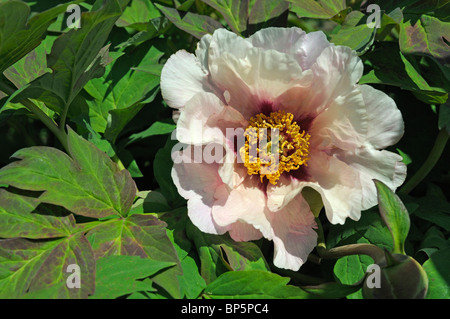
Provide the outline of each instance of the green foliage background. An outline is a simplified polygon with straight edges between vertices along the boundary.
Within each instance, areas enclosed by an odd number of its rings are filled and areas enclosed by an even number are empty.
[[[450,5],[448,1],[430,0],[375,1],[381,7],[379,28],[367,28],[369,1],[321,0],[284,1],[246,0],[114,0],[82,1],[0,0],[0,277],[0,298],[362,298],[361,285],[367,266],[373,262],[369,256],[353,255],[337,259],[320,259],[316,250],[299,272],[280,270],[271,263],[273,247],[270,241],[236,243],[228,237],[202,234],[187,218],[185,201],[179,196],[170,176],[173,122],[172,111],[161,98],[159,80],[162,67],[170,55],[181,49],[192,52],[201,36],[223,27],[245,36],[269,26],[298,26],[307,32],[322,30],[333,44],[349,46],[357,51],[364,63],[365,71],[360,83],[367,83],[389,94],[396,102],[405,119],[405,136],[390,150],[401,154],[408,167],[407,189],[400,189],[399,195],[409,213],[410,227],[402,230],[395,222],[405,217],[391,216],[383,221],[377,207],[363,213],[360,222],[348,221],[343,225],[331,225],[320,215],[327,248],[358,243],[370,243],[389,250],[398,248],[421,263],[429,278],[428,298],[450,298],[450,152],[444,146],[450,132],[450,105],[448,98],[450,83]],[[68,4],[78,4],[82,11],[81,28],[69,29],[66,22],[71,13],[66,11]],[[69,289],[66,284],[69,264],[80,265],[81,289]]]

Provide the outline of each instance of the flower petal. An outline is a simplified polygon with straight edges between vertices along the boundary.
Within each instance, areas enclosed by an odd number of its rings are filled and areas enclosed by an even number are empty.
[[[367,109],[368,123],[367,141],[371,143],[375,149],[381,149],[393,145],[398,142],[403,135],[404,131],[404,125],[401,113],[397,107],[393,99],[383,92],[375,89],[367,85],[362,85],[358,87],[361,92]]]
[[[229,104],[235,108],[247,118],[261,112],[261,107],[266,101],[271,101],[285,91],[288,87],[296,85],[308,85],[311,79],[311,72],[303,73],[299,64],[290,55],[273,50],[269,50],[253,47],[251,43],[224,29],[218,29],[214,34],[210,44],[208,61],[212,79],[218,87],[229,94]]]
[[[319,149],[334,148],[336,147],[341,149],[352,150],[364,144],[366,139],[368,122],[368,116],[362,94],[357,87],[347,94],[336,97],[325,110],[316,117],[309,132],[311,136],[311,147]]]
[[[363,65],[360,59],[354,51],[348,47],[338,46],[330,46],[325,48],[317,59],[315,64],[311,68],[315,77],[312,82],[314,86],[309,89],[309,94],[305,99],[304,103],[308,104],[310,108],[316,109],[318,113],[327,107],[336,97],[345,95],[354,89],[355,85],[361,77],[363,72]]]
[[[303,190],[304,184],[293,177],[287,174],[282,174],[276,185],[271,184],[269,183],[267,187],[267,206],[269,210],[273,212],[277,212],[282,209]]]
[[[305,263],[309,254],[317,244],[317,234],[313,229],[317,227],[312,213],[307,203],[300,194],[281,210],[275,213],[269,211],[268,216],[271,223],[273,231],[274,253],[274,265],[280,268],[290,269],[296,271]]]
[[[198,145],[204,145],[210,143],[225,143],[227,129],[246,127],[247,122],[241,114],[233,108],[223,104],[221,100],[214,94],[210,93],[198,93],[191,98],[186,104],[177,121],[177,139],[183,143]]]
[[[182,152],[176,152],[172,155],[174,160],[174,164],[171,175],[174,183],[178,190],[179,194],[188,200],[188,214],[192,222],[203,232],[215,234],[222,234],[227,231],[227,227],[222,227],[215,223],[212,217],[212,207],[214,203],[214,190],[222,184],[221,180],[218,174],[218,164],[212,164],[194,163],[189,152],[184,151]]]
[[[230,236],[233,240],[238,241],[249,241],[261,239],[263,236],[261,232],[253,227],[252,225],[242,222],[238,221],[230,226],[229,233]]]
[[[321,31],[307,33],[300,29],[295,27],[289,28],[270,27],[270,28],[261,29],[247,39],[256,47],[275,50],[290,55],[296,59],[303,70],[310,69],[325,48],[333,45],[327,39],[325,34]]]
[[[180,50],[169,58],[165,64],[161,73],[161,92],[164,99],[170,107],[179,109],[183,107],[193,96],[199,92],[215,92],[208,79],[208,73],[202,66],[196,56],[184,50]]]
[[[369,209],[377,204],[377,191],[373,179],[379,180],[385,184],[394,191],[399,186],[403,183],[406,177],[406,165],[402,162],[402,158],[400,155],[384,150],[381,151],[366,147],[359,149],[353,153],[346,152],[338,153],[337,157],[358,172],[362,190],[362,210]]]
[[[249,224],[260,231],[266,238],[270,239],[271,230],[271,226],[265,214],[266,209],[265,202],[265,195],[263,191],[260,187],[260,183],[258,178],[247,177],[240,185],[233,189],[231,189],[224,184],[218,187],[214,195],[215,200],[212,212],[214,220],[219,226],[226,227],[239,221]]]
[[[208,93],[198,93],[193,96],[186,104],[177,121],[177,138],[180,142],[188,144],[201,145],[214,142],[218,139],[222,142],[223,135],[220,129],[216,127],[207,126],[206,124],[210,116],[220,113],[224,108],[223,104],[214,94]]]
[[[308,162],[308,170],[315,182],[304,182],[304,186],[308,186],[314,189],[321,195],[327,217],[330,222],[334,224],[343,224],[346,218],[349,217],[354,220],[358,220],[361,214],[362,192],[358,172],[334,156],[330,156],[322,152],[315,151],[311,153],[311,158]]]

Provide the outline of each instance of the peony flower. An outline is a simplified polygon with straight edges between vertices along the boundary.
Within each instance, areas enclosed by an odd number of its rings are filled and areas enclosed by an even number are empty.
[[[307,33],[298,28],[266,28],[245,39],[222,28],[201,39],[194,54],[181,50],[170,57],[161,72],[161,88],[163,97],[169,106],[176,109],[177,119],[176,139],[188,146],[173,154],[174,164],[172,176],[179,193],[188,200],[188,214],[193,223],[203,232],[214,234],[228,233],[235,241],[249,241],[264,237],[274,242],[274,263],[277,267],[298,270],[317,243],[315,218],[302,191],[306,188],[311,188],[320,194],[328,220],[334,224],[343,224],[347,217],[357,221],[363,211],[377,204],[376,191],[373,179],[378,179],[395,190],[406,178],[406,169],[401,156],[383,149],[399,141],[404,129],[402,117],[393,100],[384,93],[369,86],[356,84],[364,72],[362,62],[351,48],[330,44],[322,31]],[[209,158],[200,158],[193,149],[199,149],[201,155],[210,154]],[[272,137],[274,130],[279,135]]]

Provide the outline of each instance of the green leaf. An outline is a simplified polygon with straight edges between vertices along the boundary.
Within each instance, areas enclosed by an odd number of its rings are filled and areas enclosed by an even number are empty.
[[[353,11],[347,15],[341,27],[338,32],[331,35],[331,42],[337,45],[342,45],[350,47],[354,50],[358,52],[364,52],[371,46],[374,41],[376,32],[376,28],[371,29],[367,26],[366,21],[366,16],[361,12],[357,11]]]
[[[116,26],[125,28],[130,33],[134,35],[119,45],[117,47],[122,49],[126,47],[134,45],[135,46],[163,34],[168,28],[170,24],[167,18],[161,14],[161,13],[150,0],[132,0],[130,5],[126,7],[123,13],[116,23]]]
[[[140,31],[146,30],[145,24],[149,21],[156,18],[161,17],[161,14],[150,0],[132,0],[130,5],[125,8],[122,15],[120,17],[116,22],[116,25],[120,27],[128,27]]]
[[[376,84],[384,84],[397,86],[403,89],[411,91],[415,94],[417,98],[428,104],[436,104],[445,103],[448,97],[448,93],[444,88],[432,86],[423,78],[419,69],[414,60],[405,56],[399,51],[397,46],[389,43],[384,43],[376,47],[372,52],[365,53],[365,57],[371,62],[373,69],[371,70],[360,79],[359,84],[371,83]],[[387,54],[391,59],[384,59]]]
[[[157,65],[163,53],[154,46],[146,46],[123,55],[115,52],[114,56],[121,55],[115,61],[106,67],[105,74],[99,78],[93,79],[86,84],[84,89],[92,97],[88,97],[86,101],[89,107],[89,114],[82,113],[91,124],[93,129],[97,132],[104,133],[107,139],[114,142],[126,125],[142,108],[144,104],[152,101],[159,87],[160,77],[138,69]]]
[[[188,299],[197,298],[206,286],[206,282],[200,274],[199,268],[197,265],[197,257],[192,249],[192,243],[188,238],[186,233],[190,223],[187,213],[186,207],[182,207],[172,210],[166,208],[166,212],[160,218],[168,224],[167,229],[168,236],[174,246],[178,256],[181,261],[181,266],[183,271],[183,275],[177,276],[183,296]],[[151,211],[155,206],[155,201],[161,201],[162,194],[152,191],[145,197],[144,208],[147,211]],[[146,205],[145,201],[152,205],[150,207]],[[152,194],[157,196],[151,196]]]
[[[396,149],[400,156],[402,156],[402,162],[406,165],[408,165],[412,163],[412,161],[411,157],[407,154],[405,153],[401,150],[397,148],[398,149]]]
[[[428,292],[426,298],[429,299],[450,299],[450,248],[449,248],[435,252],[431,255],[430,259],[423,264],[423,268],[428,276],[429,281]]]
[[[168,202],[172,207],[178,207],[184,204],[185,200],[179,195],[177,189],[172,180],[171,173],[173,165],[173,161],[171,156],[172,152],[172,149],[178,142],[169,138],[163,148],[159,149],[156,154],[154,159],[153,166],[153,170],[155,178],[160,188],[161,193],[164,195]]]
[[[41,43],[41,44],[18,61],[13,65],[4,71],[4,76],[13,83],[17,88],[21,88],[30,82],[34,80],[48,71],[47,66],[46,56],[49,52],[47,50],[47,42],[52,43],[55,39],[49,36]]]
[[[149,137],[157,135],[163,135],[167,134],[172,133],[176,126],[175,124],[166,122],[156,121],[150,127],[145,130],[141,132],[132,134],[129,138],[127,145],[146,138]]]
[[[166,199],[160,192],[156,191],[142,191],[137,194],[137,198],[130,213],[136,214],[135,213],[142,214],[145,212],[150,212],[154,213],[163,212],[167,212],[171,210],[171,208],[168,204]]]
[[[211,283],[205,288],[204,295],[210,298],[217,299],[302,299],[306,299],[312,296],[298,287],[287,285],[291,278],[285,278],[273,273],[259,270],[247,270],[245,271],[230,271],[223,274]]]
[[[196,14],[191,12],[188,12],[181,18],[177,10],[172,8],[167,7],[157,4],[154,5],[178,28],[190,34],[199,39],[206,34],[211,34],[217,29],[223,27],[222,24],[208,16]]]
[[[30,294],[37,298],[43,297],[62,298],[85,298],[94,292],[95,263],[89,243],[81,232],[67,237],[51,240],[31,240],[22,238],[4,239],[0,240],[0,298],[23,298]],[[72,273],[67,269],[70,264],[77,264],[80,268],[80,288],[69,288],[66,283]]]
[[[260,0],[256,0],[250,11],[249,18],[249,24],[255,24],[264,23],[270,20],[278,17],[286,11],[289,7],[289,3],[284,0],[274,0],[270,1]]]
[[[450,66],[450,57],[449,53],[450,47],[444,39],[450,34],[450,22],[446,22],[442,21],[437,18],[427,15],[421,15],[419,19],[411,18],[413,17],[405,18],[400,27],[399,42],[401,51],[406,54],[414,54],[431,56],[443,65]]]
[[[248,14],[249,0],[201,0],[221,13],[231,30],[238,34],[239,34],[246,30],[247,26]]]
[[[30,10],[28,5],[21,1],[17,1],[13,0],[0,3],[0,36],[2,44],[0,48],[0,74],[9,67],[22,58],[40,44],[48,28],[57,16],[65,12],[68,5],[82,1],[75,1],[56,6],[46,11],[33,15],[29,20]]]
[[[0,238],[12,238],[21,237],[33,239],[62,237],[70,235],[70,229],[74,221],[73,216],[65,214],[62,210],[57,207],[49,207],[44,205],[40,205],[39,200],[11,193],[4,189],[0,189]]]
[[[35,191],[46,191],[38,198],[42,202],[62,206],[72,212],[79,215],[97,218],[113,215],[120,216],[125,216],[131,207],[136,193],[136,187],[127,170],[120,171],[117,166],[108,156],[69,128],[68,145],[71,157],[57,149],[46,147],[31,147],[17,151],[12,157],[21,159],[4,167],[0,170],[0,180],[5,183],[18,188]]]
[[[413,214],[423,220],[428,221],[446,230],[446,231],[450,231],[450,204],[447,200],[441,189],[433,184],[429,184],[427,190],[426,196],[416,199],[415,201],[419,206]]]
[[[221,252],[217,248],[212,246],[207,240],[208,235],[201,232],[189,221],[187,224],[187,234],[190,239],[194,241],[200,261],[200,274],[207,284],[211,283],[219,276],[223,273],[229,270],[224,264],[221,259]]]
[[[117,0],[112,0],[104,3],[98,11],[88,12],[82,13],[80,23],[82,27],[78,29],[72,29],[58,38],[54,43],[50,54],[47,58],[47,66],[52,69],[52,73],[47,73],[33,81],[28,89],[20,95],[20,98],[31,98],[38,99],[44,102],[51,108],[60,113],[69,106],[80,91],[91,78],[99,77],[103,74],[105,65],[110,62],[108,55],[108,46],[103,47],[115,22],[122,12],[121,7]]]
[[[423,252],[429,257],[434,253],[439,250],[444,250],[442,249],[450,248],[450,241],[446,239],[444,235],[437,226],[431,226],[424,235],[419,247],[420,249],[416,252]]]
[[[300,17],[312,18],[319,19],[328,19],[333,17],[339,13],[347,8],[345,0],[332,0],[328,1],[322,0],[317,1],[313,0],[300,0],[302,1],[294,0],[287,0],[292,3],[291,11],[295,13]]]
[[[179,260],[173,245],[167,236],[166,229],[167,224],[150,215],[134,214],[125,218],[115,218],[101,223],[89,230],[86,235],[92,246],[96,258],[115,255],[125,255],[138,256],[158,261],[166,262],[177,265],[154,276],[152,280],[167,291],[176,298],[181,297],[177,276],[182,274]]]
[[[440,130],[445,128],[450,135],[450,101],[448,101],[444,104],[440,105],[439,110],[438,127]]]
[[[191,256],[187,256],[181,260],[181,264],[183,271],[183,275],[178,277],[179,279],[181,288],[185,295],[189,299],[194,299],[198,297],[202,292],[206,286],[206,282],[200,274],[196,261]]]
[[[311,294],[321,298],[330,299],[338,299],[343,298],[347,296],[360,290],[362,286],[362,281],[360,284],[350,285],[346,285],[339,283],[333,282],[329,282],[331,283],[326,283],[314,286],[302,286],[301,288],[305,291]]]
[[[206,234],[202,232],[190,222],[187,223],[187,234],[190,239],[194,241],[196,247],[200,258],[201,268],[201,274],[207,283],[209,283],[217,278],[221,274],[227,270],[233,270],[237,271],[248,270],[256,270],[269,271],[270,269],[266,260],[260,249],[255,243],[249,242],[236,242],[227,235],[216,235]]]
[[[410,226],[410,220],[408,212],[402,201],[391,189],[381,182],[377,180],[374,180],[377,190],[378,204],[381,216],[384,222],[390,230],[393,240],[393,253],[405,254],[404,246],[406,238],[408,234]]]
[[[95,294],[90,298],[97,299],[112,299],[136,292],[141,291],[157,291],[151,285],[151,281],[145,281],[138,280],[149,277],[166,268],[174,265],[174,263],[166,262],[144,258],[137,256],[108,256],[100,258],[96,261],[96,285]]]

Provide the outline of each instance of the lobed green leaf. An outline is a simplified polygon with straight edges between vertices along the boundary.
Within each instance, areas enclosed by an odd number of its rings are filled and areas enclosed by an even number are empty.
[[[68,141],[71,157],[59,150],[47,147],[32,147],[20,150],[12,156],[21,160],[12,163],[0,169],[0,180],[4,183],[18,188],[35,191],[45,191],[38,199],[42,202],[62,206],[75,214],[89,217],[98,218],[112,215],[125,216],[131,208],[136,192],[136,186],[128,171],[124,170],[120,171],[117,166],[108,156],[69,128]]]

